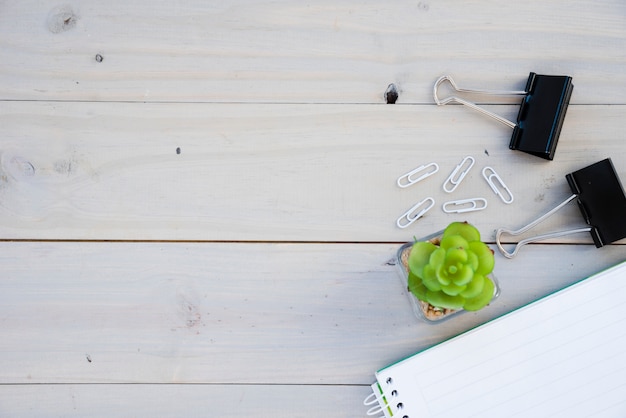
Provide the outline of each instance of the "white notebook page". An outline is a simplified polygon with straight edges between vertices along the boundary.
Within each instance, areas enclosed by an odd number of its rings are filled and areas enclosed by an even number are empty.
[[[397,396],[387,395],[394,416],[414,418],[489,417],[499,418],[528,417],[626,417],[626,262],[610,269],[393,365],[378,372],[376,378],[387,394],[397,390]],[[395,411],[398,403],[402,403],[402,409]],[[390,376],[393,383],[386,384]]]

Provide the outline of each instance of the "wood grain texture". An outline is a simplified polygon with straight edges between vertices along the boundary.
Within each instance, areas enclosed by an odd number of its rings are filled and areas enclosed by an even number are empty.
[[[455,219],[470,220],[487,233],[501,226],[517,228],[564,200],[570,193],[564,177],[568,173],[610,156],[622,178],[626,171],[626,152],[623,146],[622,120],[626,115],[626,106],[571,106],[554,161],[548,162],[507,148],[511,130],[460,106],[296,105],[63,103],[4,102],[0,104],[0,237],[8,239],[56,239],[334,241],[405,241],[415,234],[423,236]],[[396,219],[418,201],[430,195],[438,205],[412,227],[403,231],[395,225]],[[445,201],[482,196],[490,202],[486,211],[460,215],[445,214],[440,207]],[[441,189],[445,179],[466,154],[476,157],[476,164],[457,191],[449,195]],[[494,195],[480,173],[485,166],[493,166],[514,194],[515,202],[506,206]],[[396,186],[396,178],[414,168],[434,161],[442,167],[436,175],[405,190]],[[583,220],[574,204],[550,221],[547,230],[580,224]],[[493,106],[494,110],[506,115],[516,112],[515,107]],[[587,235],[572,238],[578,242],[591,242]]]
[[[378,369],[553,292],[625,259],[623,244],[596,249],[586,234],[524,248],[513,261],[497,255],[496,272],[503,294],[485,310],[433,327],[414,318],[393,258],[399,243],[434,232],[454,220],[467,220],[478,226],[488,241],[497,227],[519,227],[569,197],[565,174],[610,156],[622,178],[626,175],[623,123],[626,113],[626,4],[622,0],[527,2],[322,0],[311,4],[285,0],[178,1],[0,0],[0,361],[0,416],[10,416],[188,416],[363,417],[363,400]],[[434,81],[449,73],[461,87],[522,90],[530,72],[572,75],[575,87],[554,162],[508,150],[511,130],[460,106],[435,107],[431,93]],[[513,192],[515,203],[506,206],[494,196],[479,173],[486,166],[493,166]],[[476,165],[456,193],[444,194],[441,183],[467,154],[476,158]],[[395,221],[406,209],[429,195],[437,205],[410,229],[397,229]],[[442,202],[471,197],[488,198],[486,211],[456,216],[442,213]],[[438,174],[404,191],[395,185],[397,177],[430,161],[441,165]],[[579,210],[572,204],[536,231],[543,232],[581,225]],[[518,110],[510,101],[480,96],[471,98],[511,120]],[[384,92],[392,82],[399,93],[397,105],[385,105]]]
[[[198,417],[264,417],[293,418],[314,416],[352,418],[363,417],[366,408],[361,406],[363,399],[368,395],[369,387],[363,386],[268,385],[132,385],[37,385],[3,386],[0,392],[0,415],[7,417],[91,417],[95,418],[152,416],[161,418]]]
[[[289,1],[241,0],[207,4],[203,2],[162,1],[146,2],[22,0],[0,3],[0,99],[16,100],[151,101],[289,103],[384,103],[383,94],[388,85],[395,82],[400,92],[398,103],[432,103],[431,88],[438,76],[449,73],[463,86],[502,89],[522,89],[529,72],[572,75],[576,86],[572,102],[580,104],[626,104],[626,90],[616,87],[626,84],[626,5],[621,0],[601,1],[534,1],[485,3],[478,1],[390,1],[350,0],[339,2],[324,0],[312,4]]]
[[[2,384],[109,383],[299,384],[360,385],[371,383],[372,373],[385,365],[555,291],[624,259],[623,247],[535,245],[525,249],[515,261],[497,257],[496,274],[502,286],[502,294],[489,308],[434,327],[415,319],[393,262],[397,244],[297,244],[71,243],[0,243],[0,262],[3,267],[0,296]]]

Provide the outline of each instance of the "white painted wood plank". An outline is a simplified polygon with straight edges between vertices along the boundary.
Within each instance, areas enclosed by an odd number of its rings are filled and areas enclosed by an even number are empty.
[[[488,196],[488,211],[461,217],[478,225],[488,235],[498,226],[519,226],[569,196],[563,175],[610,155],[623,178],[626,172],[623,126],[626,100],[626,4],[617,0],[592,5],[579,0],[490,4],[472,1],[426,2],[300,2],[237,0],[208,6],[203,2],[8,1],[0,2],[0,234],[0,416],[8,416],[328,416],[363,416],[362,401],[377,369],[623,260],[624,246],[532,245],[512,261],[498,256],[496,273],[504,289],[500,298],[485,310],[433,328],[414,319],[391,261],[397,244],[293,244],[101,242],[105,240],[272,241],[404,241],[459,219],[435,208],[414,229],[397,230],[394,220],[420,197],[433,196],[439,204],[450,197],[441,191],[441,182],[462,156],[473,155],[478,163],[455,197]],[[379,106],[388,83],[397,83],[401,103],[432,104],[431,84],[442,73],[451,73],[462,87],[522,88],[529,72],[572,74],[576,86],[555,162],[548,162],[507,150],[509,130],[459,107]],[[507,207],[493,198],[479,174],[484,165],[494,166],[515,193],[515,203]],[[441,173],[410,190],[398,190],[394,181],[400,174],[431,160],[440,163]],[[581,222],[573,205],[544,227],[555,230]],[[492,110],[514,119],[516,107],[492,106]],[[7,240],[94,240],[99,242],[13,242]],[[119,102],[202,102],[206,104],[126,103]],[[565,242],[590,242],[585,235]]]
[[[93,418],[126,417],[158,417],[162,418],[197,417],[282,417],[286,418],[305,417],[326,417],[359,418],[364,416],[367,409],[361,403],[371,390],[365,386],[323,386],[273,385],[269,386],[253,385],[31,385],[5,386],[0,389],[0,414],[4,417],[89,417]]]
[[[530,71],[574,76],[573,103],[626,104],[626,56],[626,5],[620,0],[591,3],[581,0],[507,2],[489,3],[462,0],[406,2],[402,1],[322,0],[312,4],[294,1],[238,0],[209,4],[205,2],[155,1],[84,1],[23,0],[1,2],[0,11],[0,99],[21,100],[154,101],[336,103],[383,103],[383,93],[390,82],[397,84],[400,91],[399,103],[432,103],[431,88],[438,76],[449,72],[463,86],[504,89],[522,89]]]
[[[525,304],[625,259],[623,246],[608,246],[601,249],[586,245],[538,245],[526,247],[514,261],[497,256],[496,272],[503,294],[487,309],[435,326],[416,320],[391,260],[398,246],[391,244],[272,244],[1,242],[0,247],[0,324],[3,336],[0,340],[0,384],[102,383],[318,384],[361,385],[371,383],[374,370]]]
[[[623,145],[623,123],[626,106],[570,106],[554,162],[549,162],[508,148],[510,129],[460,106],[302,105],[64,103],[0,102],[0,237],[10,239],[234,240],[343,241],[405,241],[414,235],[423,235],[458,218],[476,223],[487,234],[499,227],[519,227],[564,200],[570,194],[564,175],[610,156],[623,179],[626,174],[626,149]],[[431,195],[438,205],[411,228],[402,231],[395,224],[397,218],[418,201]],[[490,204],[486,211],[459,215],[444,214],[440,207],[445,201],[471,197],[485,197]],[[413,168],[434,161],[442,167],[436,175],[408,189],[399,189],[395,179]],[[515,195],[514,203],[506,206],[492,192],[480,173],[484,166],[493,166]],[[474,156],[477,163],[456,192],[448,194],[441,189],[445,179],[466,154]],[[582,223],[582,218],[573,204],[541,228],[551,230]],[[515,107],[495,106],[490,108],[505,115],[515,114]],[[591,242],[587,234],[574,238],[579,242]]]

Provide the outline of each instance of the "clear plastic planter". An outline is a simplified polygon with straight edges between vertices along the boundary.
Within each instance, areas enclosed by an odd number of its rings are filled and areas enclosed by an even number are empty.
[[[413,242],[409,242],[401,246],[397,251],[396,264],[399,275],[414,312],[417,317],[429,323],[438,323],[449,319],[467,311],[462,309],[456,310],[438,308],[434,307],[427,302],[422,301],[415,297],[408,289],[408,269],[406,264]],[[495,275],[492,273],[487,276],[494,284],[494,294],[490,303],[494,301],[500,294],[500,287]],[[430,241],[437,244],[444,231],[441,231],[420,239],[417,241]]]

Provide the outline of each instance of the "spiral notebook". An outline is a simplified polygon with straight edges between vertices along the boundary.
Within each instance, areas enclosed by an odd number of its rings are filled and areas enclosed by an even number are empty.
[[[368,415],[380,417],[436,418],[465,417],[495,418],[532,417],[626,417],[626,261],[611,268],[519,309],[385,368],[377,372],[371,395],[364,401],[369,407]]]

